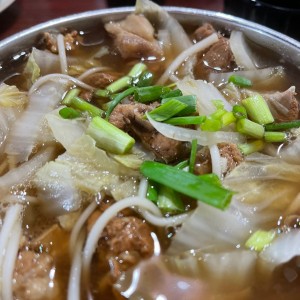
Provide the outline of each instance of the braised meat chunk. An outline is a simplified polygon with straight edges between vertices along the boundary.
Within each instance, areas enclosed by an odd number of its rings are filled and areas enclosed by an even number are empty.
[[[279,122],[290,121],[298,119],[299,113],[299,105],[298,101],[295,96],[296,94],[294,85],[285,91],[283,92],[276,91],[278,92],[264,94],[264,97],[267,102],[270,109],[275,120]]]
[[[47,49],[53,53],[58,53],[57,41],[57,37],[58,33],[56,32],[44,32],[40,41],[41,44]],[[72,30],[74,31],[64,33],[64,39],[65,49],[68,51],[74,50],[78,44],[79,38],[78,32],[76,30]]]
[[[106,24],[105,28],[109,34],[111,34],[114,39],[114,44],[117,50],[123,58],[138,58],[154,56],[154,57],[159,58],[163,56],[163,52],[162,49],[157,41],[154,37],[154,30],[152,26],[148,20],[144,16],[131,14],[124,20],[120,22],[111,22]]]
[[[209,48],[207,52],[199,54],[197,60],[196,64],[194,68],[195,77],[201,79],[206,79],[208,75],[212,72],[228,72],[233,70],[235,66],[234,56],[230,48],[229,41],[225,37],[220,37],[218,41]]]
[[[143,114],[147,111],[152,110],[156,104],[147,105],[138,103],[136,104],[132,104],[121,104],[116,107],[112,113],[109,121],[116,126],[130,134],[141,141],[144,147],[154,153],[154,154],[158,160],[168,162],[168,163],[176,161],[186,157],[189,152],[189,147],[187,143],[182,142],[171,139],[164,136],[155,130],[148,120],[143,119]]]
[[[14,284],[13,288],[16,299],[33,300],[39,300],[54,299],[59,293],[59,289],[58,285],[53,283],[53,279],[50,273],[55,270],[54,265],[53,259],[50,255],[43,253],[42,254],[31,251],[23,251],[19,253],[16,263],[14,274]]]
[[[213,26],[209,23],[205,23],[198,28],[197,28],[193,34],[193,36],[196,41],[200,41],[209,36],[213,33],[216,32]]]

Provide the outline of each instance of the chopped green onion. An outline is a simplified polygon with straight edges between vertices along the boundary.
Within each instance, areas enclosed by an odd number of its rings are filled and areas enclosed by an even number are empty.
[[[222,183],[220,179],[217,174],[211,173],[207,173],[209,174],[204,174],[197,176],[208,183],[213,184],[217,186],[222,187]]]
[[[245,246],[250,249],[260,252],[261,251],[265,248],[270,245],[276,236],[276,232],[275,231],[271,231],[257,230],[257,231],[253,233],[247,241],[246,240]]]
[[[243,106],[245,107],[247,112],[250,119],[255,122],[263,125],[271,123],[275,122],[274,121],[274,119],[266,102],[262,96],[258,94],[256,94],[252,96],[243,100],[242,101]]]
[[[141,75],[137,83],[135,84],[139,87],[143,87],[150,86],[152,84],[154,77],[153,73],[152,73],[148,71],[144,71]]]
[[[71,107],[81,111],[84,112],[88,112],[92,117],[101,116],[104,114],[104,111],[88,102],[76,96],[72,98],[69,106],[71,106]]]
[[[231,112],[226,112],[226,113],[222,115],[221,119],[223,126],[227,126],[236,121],[236,119],[233,113]]]
[[[224,210],[230,203],[231,199],[233,195],[233,192],[224,188],[208,182],[195,175],[176,168],[171,166],[151,161],[144,161],[140,168],[141,173],[146,177],[154,181],[173,189],[178,192],[203,202],[220,209]]]
[[[236,119],[240,119],[247,118],[247,112],[245,107],[240,105],[234,105],[232,110],[233,114]]]
[[[157,203],[158,197],[158,184],[150,180],[148,182],[147,192],[146,197],[150,200],[156,203]]]
[[[170,88],[163,86],[146,86],[148,87],[144,87],[136,88],[135,93],[135,101],[143,103],[154,102],[152,101],[160,100],[163,94],[164,94],[170,91]]]
[[[180,101],[173,99],[172,99],[157,107],[150,112],[148,113],[151,117],[153,119],[160,122],[164,121],[176,115],[187,107],[188,106]]]
[[[100,97],[106,98],[109,97],[109,92],[108,90],[98,89],[94,92],[94,94],[95,96]]]
[[[80,91],[80,89],[76,88],[72,88],[74,89],[69,90],[66,94],[62,101],[62,104],[65,105],[69,106],[73,98],[79,95]]]
[[[259,138],[263,138],[264,134],[264,128],[263,126],[248,119],[241,119],[237,121],[236,126],[237,131],[243,134],[259,139]]]
[[[123,154],[127,152],[131,149],[135,142],[135,140],[129,135],[107,121],[99,117],[94,117],[90,123],[87,130],[87,134],[89,134],[95,140],[98,147],[112,153],[119,154]]]
[[[206,119],[206,116],[188,116],[184,117],[177,117],[171,118],[163,122],[165,123],[173,125],[199,125],[203,123]]]
[[[177,192],[176,192],[172,189],[166,186],[162,185],[160,185],[159,190],[157,202],[157,205],[163,213],[167,213],[171,214],[181,212],[185,211],[184,210],[184,205]]]
[[[106,87],[106,89],[109,93],[113,94],[122,90],[130,86],[132,82],[132,78],[129,76],[124,76],[110,84],[110,85]]]
[[[284,132],[275,132],[267,131],[269,132],[265,132],[264,136],[264,140],[267,142],[271,143],[275,142],[285,142],[287,139],[287,134]]]
[[[179,169],[183,169],[189,166],[189,161],[187,160],[185,160],[181,162],[176,165],[174,166]]]
[[[228,80],[228,82],[231,82],[240,87],[251,87],[252,85],[252,81],[242,76],[238,75],[231,75]]]
[[[204,131],[212,131],[210,132],[219,131],[222,127],[223,125],[221,120],[212,118],[209,115],[205,120],[200,126],[200,128]]]
[[[217,110],[219,109],[224,110],[224,104],[222,100],[212,100],[213,105],[215,106]]]
[[[187,105],[188,106],[177,115],[179,116],[183,116],[190,115],[196,112],[196,96],[192,95],[185,95],[187,96],[182,96],[166,98],[164,97],[161,102],[163,104],[173,99],[181,102]]]
[[[145,70],[146,72],[147,66],[143,63],[137,63],[137,64],[133,66],[131,70],[129,71],[128,76],[133,78],[133,79],[141,76],[141,75]]]
[[[194,173],[195,164],[196,162],[197,146],[198,146],[197,141],[196,139],[193,139],[191,145],[191,151],[189,163],[189,171],[190,173]]]
[[[176,97],[183,96],[183,95],[180,89],[175,89],[173,90],[172,90],[164,94],[163,97],[166,98]]]
[[[134,93],[136,88],[134,87],[132,87],[120,93],[112,100],[108,106],[108,108],[106,112],[106,117],[107,121],[109,119],[110,115],[116,106],[125,98],[133,94]]]
[[[68,107],[65,107],[59,110],[59,114],[62,118],[67,119],[72,119],[80,117],[80,113],[76,110],[72,108]]]
[[[264,141],[262,140],[255,140],[248,143],[238,144],[238,147],[240,151],[241,151],[243,155],[248,155],[252,153],[262,151],[265,145]]]
[[[296,120],[288,122],[274,123],[265,125],[265,130],[268,131],[275,131],[286,130],[294,128],[296,128],[300,127],[300,120]]]

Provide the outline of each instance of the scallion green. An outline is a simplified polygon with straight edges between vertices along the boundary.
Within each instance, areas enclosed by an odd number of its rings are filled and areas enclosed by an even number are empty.
[[[264,135],[264,140],[267,142],[271,143],[275,142],[273,143],[279,142],[277,143],[285,142],[287,139],[287,134],[285,132],[281,132],[275,131],[276,132],[266,131]]]
[[[265,126],[265,130],[268,131],[277,131],[286,130],[294,128],[296,128],[300,127],[300,120],[293,120],[295,121],[285,122],[278,123],[266,124]]]
[[[232,75],[228,78],[228,82],[231,82],[240,87],[251,87],[252,85],[252,81],[249,79],[239,75]]]
[[[154,181],[173,189],[178,192],[203,202],[220,209],[224,210],[230,203],[231,199],[233,195],[233,192],[224,188],[208,182],[193,174],[186,172],[175,167],[152,161],[144,161],[140,168],[141,173],[146,177]]]
[[[62,118],[67,119],[72,119],[80,117],[80,112],[79,112],[76,110],[70,107],[65,107],[59,110],[59,114]]]
[[[244,118],[245,119],[241,119],[236,122],[236,127],[237,131],[245,135],[258,139],[263,138],[264,134],[264,127],[261,125],[248,119]]]
[[[191,146],[191,150],[189,162],[189,171],[190,173],[194,173],[195,165],[196,161],[197,149],[198,146],[197,141],[195,138],[193,141],[192,139]]]
[[[247,143],[239,144],[237,145],[239,149],[243,155],[248,155],[252,153],[262,151],[265,145],[264,141],[262,140],[254,140]]]
[[[183,117],[174,117],[169,119],[163,122],[165,123],[173,125],[199,125],[203,123],[206,119],[206,116],[187,116]]]
[[[257,231],[253,233],[247,241],[246,240],[245,246],[250,249],[260,252],[261,251],[266,247],[270,245],[276,236],[276,232],[272,230],[271,231],[257,230]]]

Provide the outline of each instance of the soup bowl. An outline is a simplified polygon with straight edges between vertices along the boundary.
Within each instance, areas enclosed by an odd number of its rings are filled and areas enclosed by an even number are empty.
[[[147,101],[136,109],[142,116],[132,135],[143,144],[143,134],[137,134],[138,128],[150,128],[144,124],[146,116],[157,132],[151,131],[151,139],[159,133],[184,144],[166,170],[169,159],[162,155],[159,160],[155,151],[164,147],[160,143],[146,147],[145,153],[139,147],[133,148],[132,137],[117,134],[113,139],[94,133],[92,126],[97,127],[105,118],[111,120],[119,104],[130,107],[143,87],[134,84],[135,75],[130,75],[130,83],[115,93],[106,87],[94,89],[79,76],[76,68],[73,81],[64,74],[55,74],[58,85],[53,87],[54,78],[46,74],[46,81],[32,83],[24,94],[35,101],[32,115],[17,111],[8,131],[0,136],[13,134],[30,141],[33,129],[37,140],[27,156],[18,155],[10,137],[0,142],[6,145],[0,152],[2,158],[0,182],[1,215],[0,250],[4,249],[6,264],[0,257],[0,272],[7,275],[0,283],[2,299],[32,295],[37,299],[62,299],[203,299],[282,299],[295,299],[299,293],[299,218],[298,181],[299,171],[297,122],[278,138],[273,128],[276,109],[266,112],[272,121],[263,121],[240,103],[244,100],[259,99],[254,111],[267,109],[265,98],[273,100],[283,92],[278,81],[273,82],[271,88],[266,88],[265,78],[257,79],[258,73],[283,76],[285,70],[288,75],[289,93],[295,98],[299,88],[300,42],[264,26],[224,13],[179,7],[164,7],[190,34],[202,24],[210,23],[222,36],[215,34],[216,38],[229,37],[233,31],[242,33],[253,55],[253,60],[258,67],[252,76],[253,84],[259,91],[251,90],[252,83],[240,83],[236,77],[223,79],[212,77],[213,85],[202,79],[181,79],[176,83],[180,73],[168,71],[167,79],[151,85],[160,89],[159,99],[164,106],[161,98],[179,102],[185,97],[194,103],[191,118],[203,108],[197,99],[214,90],[212,100],[226,99],[222,103],[215,101],[200,123],[186,123],[184,128],[160,122],[152,113],[159,104],[153,103],[150,110]],[[22,31],[0,42],[0,88],[12,82],[22,89],[26,86],[23,71],[33,47],[40,47],[41,33],[68,29],[76,30],[83,38],[79,43],[92,49],[103,43],[104,35],[94,35],[95,27],[104,32],[103,24],[120,21],[133,12],[133,6],[84,12],[52,20]],[[47,125],[42,116],[40,127],[32,129],[41,99],[58,96],[64,101],[46,113]],[[165,208],[157,197],[151,202],[145,199],[150,188],[164,194],[165,199],[175,192],[183,196],[183,207],[174,202]],[[224,154],[223,138],[242,145],[253,143],[255,150],[239,146],[239,158]],[[217,130],[202,124],[217,117],[215,113],[232,117],[230,122]],[[82,105],[93,91],[101,109],[82,112]],[[208,156],[211,162],[209,179],[196,170]],[[233,169],[214,168],[214,159],[233,161]],[[149,62],[149,70],[156,70],[150,58],[139,61],[128,74],[142,68]],[[262,135],[255,130],[248,132],[241,124],[245,119],[263,131]],[[112,140],[124,139],[130,142],[121,150],[111,146]],[[163,93],[173,92],[174,83],[166,85],[170,76],[181,94],[165,97]],[[60,111],[71,106],[66,99],[72,97],[78,102],[67,115]],[[35,284],[43,284],[38,276],[49,278],[43,291],[34,288]],[[122,66],[109,75],[122,77]],[[196,94],[198,85],[205,88],[203,94]],[[240,102],[230,99],[232,93],[238,95]],[[109,184],[103,176],[114,174]],[[198,124],[205,134],[199,138]],[[230,71],[246,71],[237,66]],[[199,194],[202,202],[192,202]],[[172,144],[165,147],[172,150],[178,146]],[[95,178],[106,181],[99,186]],[[185,65],[185,56],[177,66]],[[116,124],[124,118],[116,115]],[[17,125],[21,118],[28,123]],[[209,200],[221,197],[220,203]],[[265,135],[267,130],[271,136],[268,141]],[[81,94],[80,88],[90,93]],[[117,253],[116,246],[124,250]],[[105,47],[110,47],[112,43],[106,42]],[[128,57],[121,61],[128,64]],[[74,121],[69,113],[75,113]],[[108,169],[100,169],[105,163]],[[113,59],[118,55],[114,49]],[[298,101],[293,104],[298,110]],[[54,186],[54,192],[47,193]],[[65,190],[72,196],[65,196]],[[87,173],[90,167],[92,176]],[[238,113],[232,109],[237,106]]]

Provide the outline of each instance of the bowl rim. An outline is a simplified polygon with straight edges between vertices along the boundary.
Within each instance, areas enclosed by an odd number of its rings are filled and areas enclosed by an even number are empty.
[[[292,46],[294,46],[300,49],[300,42],[295,39],[270,28],[260,24],[235,16],[226,13],[207,10],[174,6],[163,6],[168,12],[176,14],[177,13],[207,16],[216,18],[218,20],[229,21],[231,25],[245,27],[258,32],[262,32],[273,38],[278,39]],[[134,11],[134,7],[130,7],[109,8],[85,11],[85,12],[76,13],[57,18],[37,24],[27,29],[25,29],[3,39],[0,43],[0,50],[7,45],[19,38],[24,38],[25,36],[29,36],[44,29],[52,27],[56,27],[62,24],[78,20],[79,21],[83,19],[100,16],[115,14],[129,13]]]

